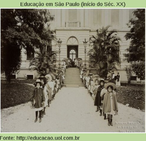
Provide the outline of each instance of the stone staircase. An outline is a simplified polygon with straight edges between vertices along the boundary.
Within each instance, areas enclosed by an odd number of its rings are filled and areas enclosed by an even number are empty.
[[[80,72],[78,68],[67,68],[66,71],[64,85],[67,87],[83,87],[83,84],[80,78]]]

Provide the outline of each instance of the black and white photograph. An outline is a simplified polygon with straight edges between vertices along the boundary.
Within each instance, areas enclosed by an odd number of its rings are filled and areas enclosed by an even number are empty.
[[[145,132],[145,9],[85,9],[1,9],[0,13],[1,17],[1,132],[88,132],[92,133],[105,132],[118,132]]]

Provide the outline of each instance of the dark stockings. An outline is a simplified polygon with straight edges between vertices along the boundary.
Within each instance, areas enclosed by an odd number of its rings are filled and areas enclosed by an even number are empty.
[[[44,107],[43,114],[45,115],[46,114],[45,111],[46,107]]]
[[[98,112],[100,108],[98,105],[97,108],[96,112]]]
[[[36,111],[35,113],[36,117],[35,122],[37,122],[38,118],[38,112],[39,114],[39,118],[41,123],[41,119],[42,111]]]
[[[112,119],[113,116],[110,114],[108,114],[108,126],[113,126]]]
[[[100,116],[102,116],[102,109],[100,109]]]

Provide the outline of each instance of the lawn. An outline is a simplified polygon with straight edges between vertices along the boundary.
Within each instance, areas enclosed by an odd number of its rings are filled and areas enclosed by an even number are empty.
[[[1,104],[1,108],[6,108],[12,106],[18,105],[29,101],[32,96],[32,94],[34,87],[29,85],[30,84],[32,84],[36,81],[32,80],[13,80],[10,84],[5,81],[2,81],[1,86],[2,91],[1,92],[1,100],[2,98]],[[117,88],[117,96],[118,102],[128,106],[131,107],[145,111],[145,88],[142,86],[121,86]]]
[[[122,87],[118,87],[117,90],[117,98],[118,102],[128,106],[131,107],[142,110],[143,111],[145,111],[145,90],[144,86],[120,86]]]
[[[34,87],[27,84],[25,83],[33,84],[34,81],[18,80],[20,81],[13,80],[10,84],[5,81],[1,81],[1,108],[6,108],[17,105],[28,102],[32,96],[32,94]]]

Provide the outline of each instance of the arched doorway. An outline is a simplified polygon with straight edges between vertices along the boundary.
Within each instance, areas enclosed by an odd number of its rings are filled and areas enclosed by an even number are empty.
[[[76,38],[74,37],[70,37],[67,42],[67,57],[73,60],[73,62],[75,58],[78,58],[78,42]]]

